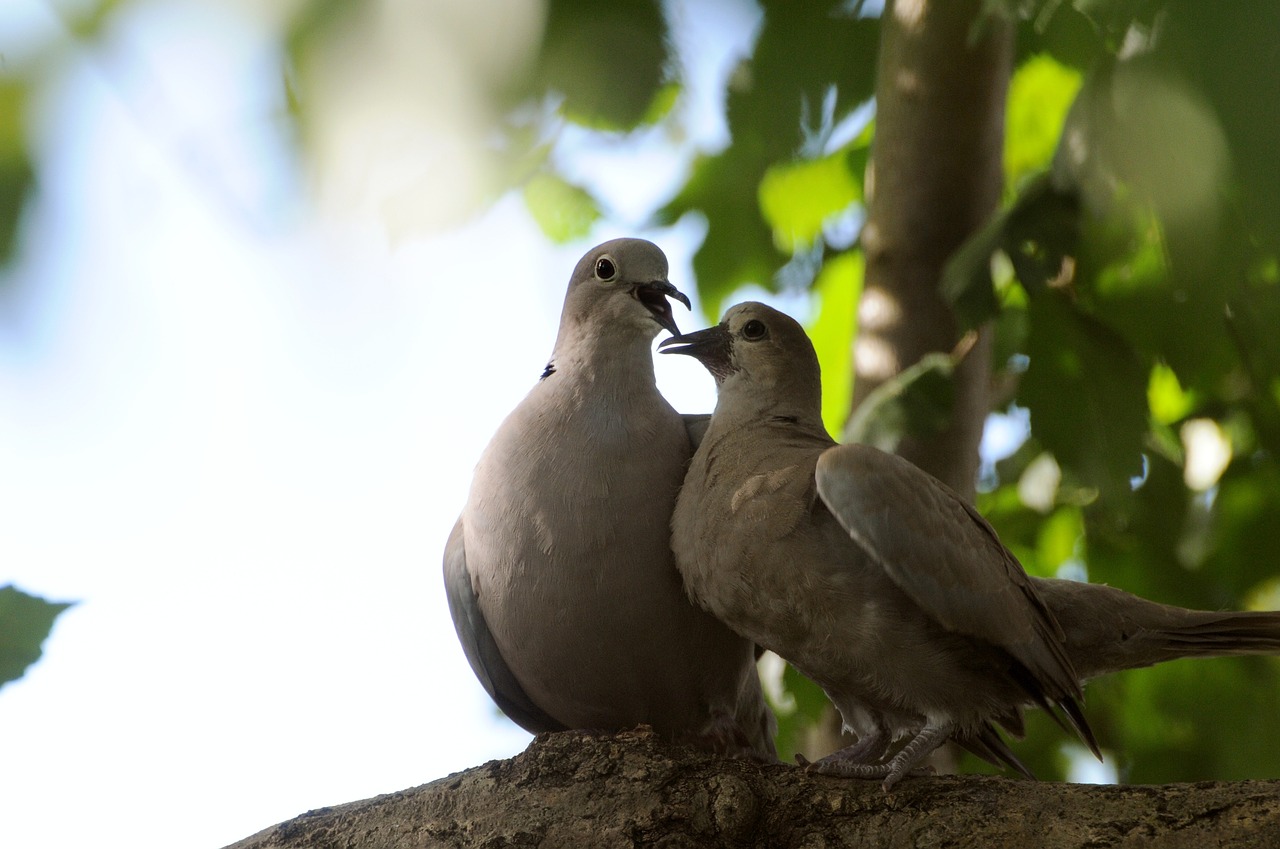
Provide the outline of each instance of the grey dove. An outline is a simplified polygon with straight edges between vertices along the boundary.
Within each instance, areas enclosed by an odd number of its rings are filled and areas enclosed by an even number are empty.
[[[755,663],[755,647],[690,602],[682,587],[670,547],[669,521],[692,450],[691,433],[701,433],[706,416],[683,420],[658,392],[650,344],[662,328],[678,334],[668,297],[690,303],[668,280],[668,260],[656,245],[640,239],[616,239],[593,248],[578,263],[570,279],[552,356],[540,379],[499,428],[478,463],[466,503],[444,550],[444,578],[451,615],[469,664],[490,696],[511,719],[532,733],[570,729],[622,730],[646,723],[663,736],[718,751],[774,759],[773,718],[764,702]]]
[[[673,548],[691,598],[743,636],[780,655],[823,688],[858,741],[809,766],[818,772],[881,780],[886,790],[918,768],[931,751],[950,738],[990,762],[1030,775],[996,728],[1021,736],[1025,706],[1041,706],[1070,725],[1097,756],[1097,744],[1080,707],[1084,679],[1176,658],[1280,652],[1280,612],[1200,612],[1155,603],[1104,585],[1029,577],[979,513],[950,489],[906,460],[863,445],[836,445],[822,425],[819,365],[813,347],[798,322],[766,305],[746,302],[730,309],[719,326],[663,341],[662,352],[690,354],[706,365],[718,384],[718,404],[689,468],[673,518]]]

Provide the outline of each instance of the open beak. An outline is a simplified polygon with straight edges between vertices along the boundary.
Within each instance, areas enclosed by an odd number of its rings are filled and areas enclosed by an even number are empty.
[[[735,370],[732,363],[732,336],[727,326],[723,323],[702,330],[682,335],[678,334],[661,342],[658,347],[660,353],[672,353],[689,355],[701,362],[715,378],[718,385]]]
[[[683,303],[687,309],[691,309],[691,300],[666,280],[656,280],[638,284],[632,290],[632,295],[646,307],[661,326],[678,337],[680,332],[676,324],[668,297],[673,298]]]

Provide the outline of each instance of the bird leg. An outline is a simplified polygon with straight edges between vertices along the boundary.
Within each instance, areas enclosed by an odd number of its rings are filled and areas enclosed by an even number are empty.
[[[887,792],[903,778],[909,775],[930,775],[935,771],[929,766],[920,766],[921,762],[950,736],[953,727],[949,722],[941,725],[927,725],[893,757],[884,763],[869,764],[855,759],[866,754],[860,752],[855,756],[846,756],[847,748],[806,766],[808,770],[842,777],[883,780],[883,789]],[[858,749],[862,745],[860,741],[850,749]]]
[[[871,732],[863,735],[853,744],[823,758],[820,762],[837,762],[847,764],[866,764],[881,760],[891,741],[888,731],[882,727],[877,727]],[[798,765],[808,767],[813,764],[798,752],[795,756]]]

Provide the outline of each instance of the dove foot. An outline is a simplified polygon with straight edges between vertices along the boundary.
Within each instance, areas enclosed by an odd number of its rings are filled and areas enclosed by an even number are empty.
[[[935,775],[935,769],[931,765],[903,767],[896,758],[888,762],[877,764],[862,764],[842,762],[825,763],[826,759],[804,764],[806,770],[814,773],[850,778],[873,780],[882,780],[882,789],[888,793],[902,778],[909,776],[919,777]]]
[[[950,736],[952,729],[950,724],[927,726],[890,759],[882,763],[867,763],[872,745],[883,747],[885,741],[874,739],[882,735],[872,734],[852,746],[834,753],[815,762],[810,762],[797,755],[797,761],[809,771],[851,778],[881,780],[883,789],[887,792],[904,777],[933,775],[935,771],[932,766],[922,766],[921,762]],[[864,750],[864,741],[870,741]]]

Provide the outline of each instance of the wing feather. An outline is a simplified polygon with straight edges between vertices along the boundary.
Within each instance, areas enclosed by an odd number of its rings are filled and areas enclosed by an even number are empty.
[[[463,519],[459,518],[445,547],[443,568],[447,600],[456,631],[468,661],[485,690],[504,713],[524,729],[533,733],[568,730],[566,726],[545,713],[526,693],[504,659],[486,621],[466,563]]]
[[[1062,629],[1015,557],[999,540],[992,526],[971,506],[943,484],[904,459],[867,446],[850,444],[831,447],[818,459],[816,475],[819,496],[847,533],[919,607],[946,629],[1003,648],[1029,671],[1043,692],[1031,694],[1054,701],[1083,697],[1077,674],[1066,650]]]

